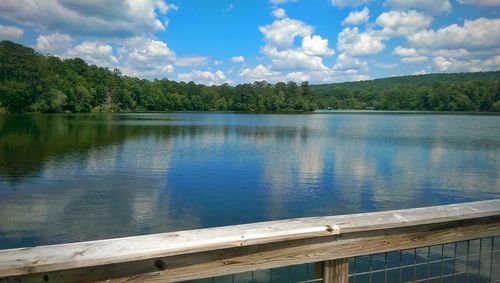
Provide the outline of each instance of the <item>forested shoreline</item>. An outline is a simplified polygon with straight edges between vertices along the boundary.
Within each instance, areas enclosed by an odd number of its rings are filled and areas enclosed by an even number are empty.
[[[148,80],[125,76],[118,69],[112,70],[88,64],[80,58],[67,59],[39,54],[32,49],[9,41],[0,41],[0,112],[37,112],[48,113],[71,112],[170,111],[192,110],[199,111],[266,111],[270,112],[291,111],[310,111],[318,109],[356,109],[446,111],[465,111],[500,112],[500,71],[479,73],[437,74],[395,77],[368,81],[314,85],[304,82],[298,84],[294,82],[271,84],[263,81],[232,86],[226,84],[217,86],[206,86],[193,83],[178,82],[167,79],[155,80]]]

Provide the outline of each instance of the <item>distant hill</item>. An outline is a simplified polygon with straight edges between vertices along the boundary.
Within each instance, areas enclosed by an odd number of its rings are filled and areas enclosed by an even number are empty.
[[[327,84],[313,85],[311,88],[319,93],[321,93],[330,89],[338,87],[348,89],[351,91],[364,90],[379,90],[398,87],[406,87],[410,86],[414,87],[427,86],[433,86],[440,83],[455,84],[460,84],[469,81],[492,81],[500,79],[500,71],[492,71],[490,72],[458,73],[441,73],[433,74],[411,75],[390,77],[371,80],[350,82],[335,83]]]
[[[363,109],[453,111],[489,111],[500,112],[500,72],[463,73],[455,74],[436,74],[395,77],[365,81],[315,85],[304,82],[300,84],[293,82],[271,84],[264,81],[237,85],[204,86],[190,82],[178,82],[167,79],[155,80],[146,80],[122,75],[119,69],[111,70],[93,65],[89,65],[80,58],[67,59],[39,54],[32,49],[9,41],[0,41],[0,112],[87,112],[199,110],[204,111],[263,111],[270,112],[293,111],[309,111],[317,109]]]

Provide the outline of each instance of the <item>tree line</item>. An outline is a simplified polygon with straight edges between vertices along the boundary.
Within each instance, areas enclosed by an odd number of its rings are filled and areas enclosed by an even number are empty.
[[[207,86],[193,83],[179,82],[167,79],[149,80],[126,76],[117,69],[112,70],[88,64],[80,58],[62,59],[58,57],[39,54],[32,49],[9,41],[0,41],[0,110],[12,112],[39,112],[46,113],[71,112],[163,111],[199,110],[204,111],[310,111],[318,109],[370,109],[393,110],[474,111],[500,111],[500,72],[422,75],[382,79],[369,81],[320,85],[311,85],[307,82],[297,83],[293,82],[272,84],[262,81],[231,86],[227,84],[215,86]]]

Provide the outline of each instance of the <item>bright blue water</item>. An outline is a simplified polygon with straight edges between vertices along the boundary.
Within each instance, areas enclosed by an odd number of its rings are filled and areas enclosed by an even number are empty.
[[[341,214],[435,205],[496,198],[500,198],[500,116],[419,114],[411,113],[336,112],[291,115],[195,113],[88,115],[0,115],[0,248],[8,248],[106,238],[297,217]]]

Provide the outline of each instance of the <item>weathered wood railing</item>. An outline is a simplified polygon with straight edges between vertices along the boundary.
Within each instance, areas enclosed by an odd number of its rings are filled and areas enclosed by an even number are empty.
[[[348,265],[346,259],[350,257],[461,241],[500,235],[500,200],[484,201],[450,205],[369,213],[294,219],[140,236],[114,239],[6,250],[0,250],[0,282],[144,282],[149,281],[168,282],[210,277],[298,264],[324,261],[324,282],[347,282]]]

